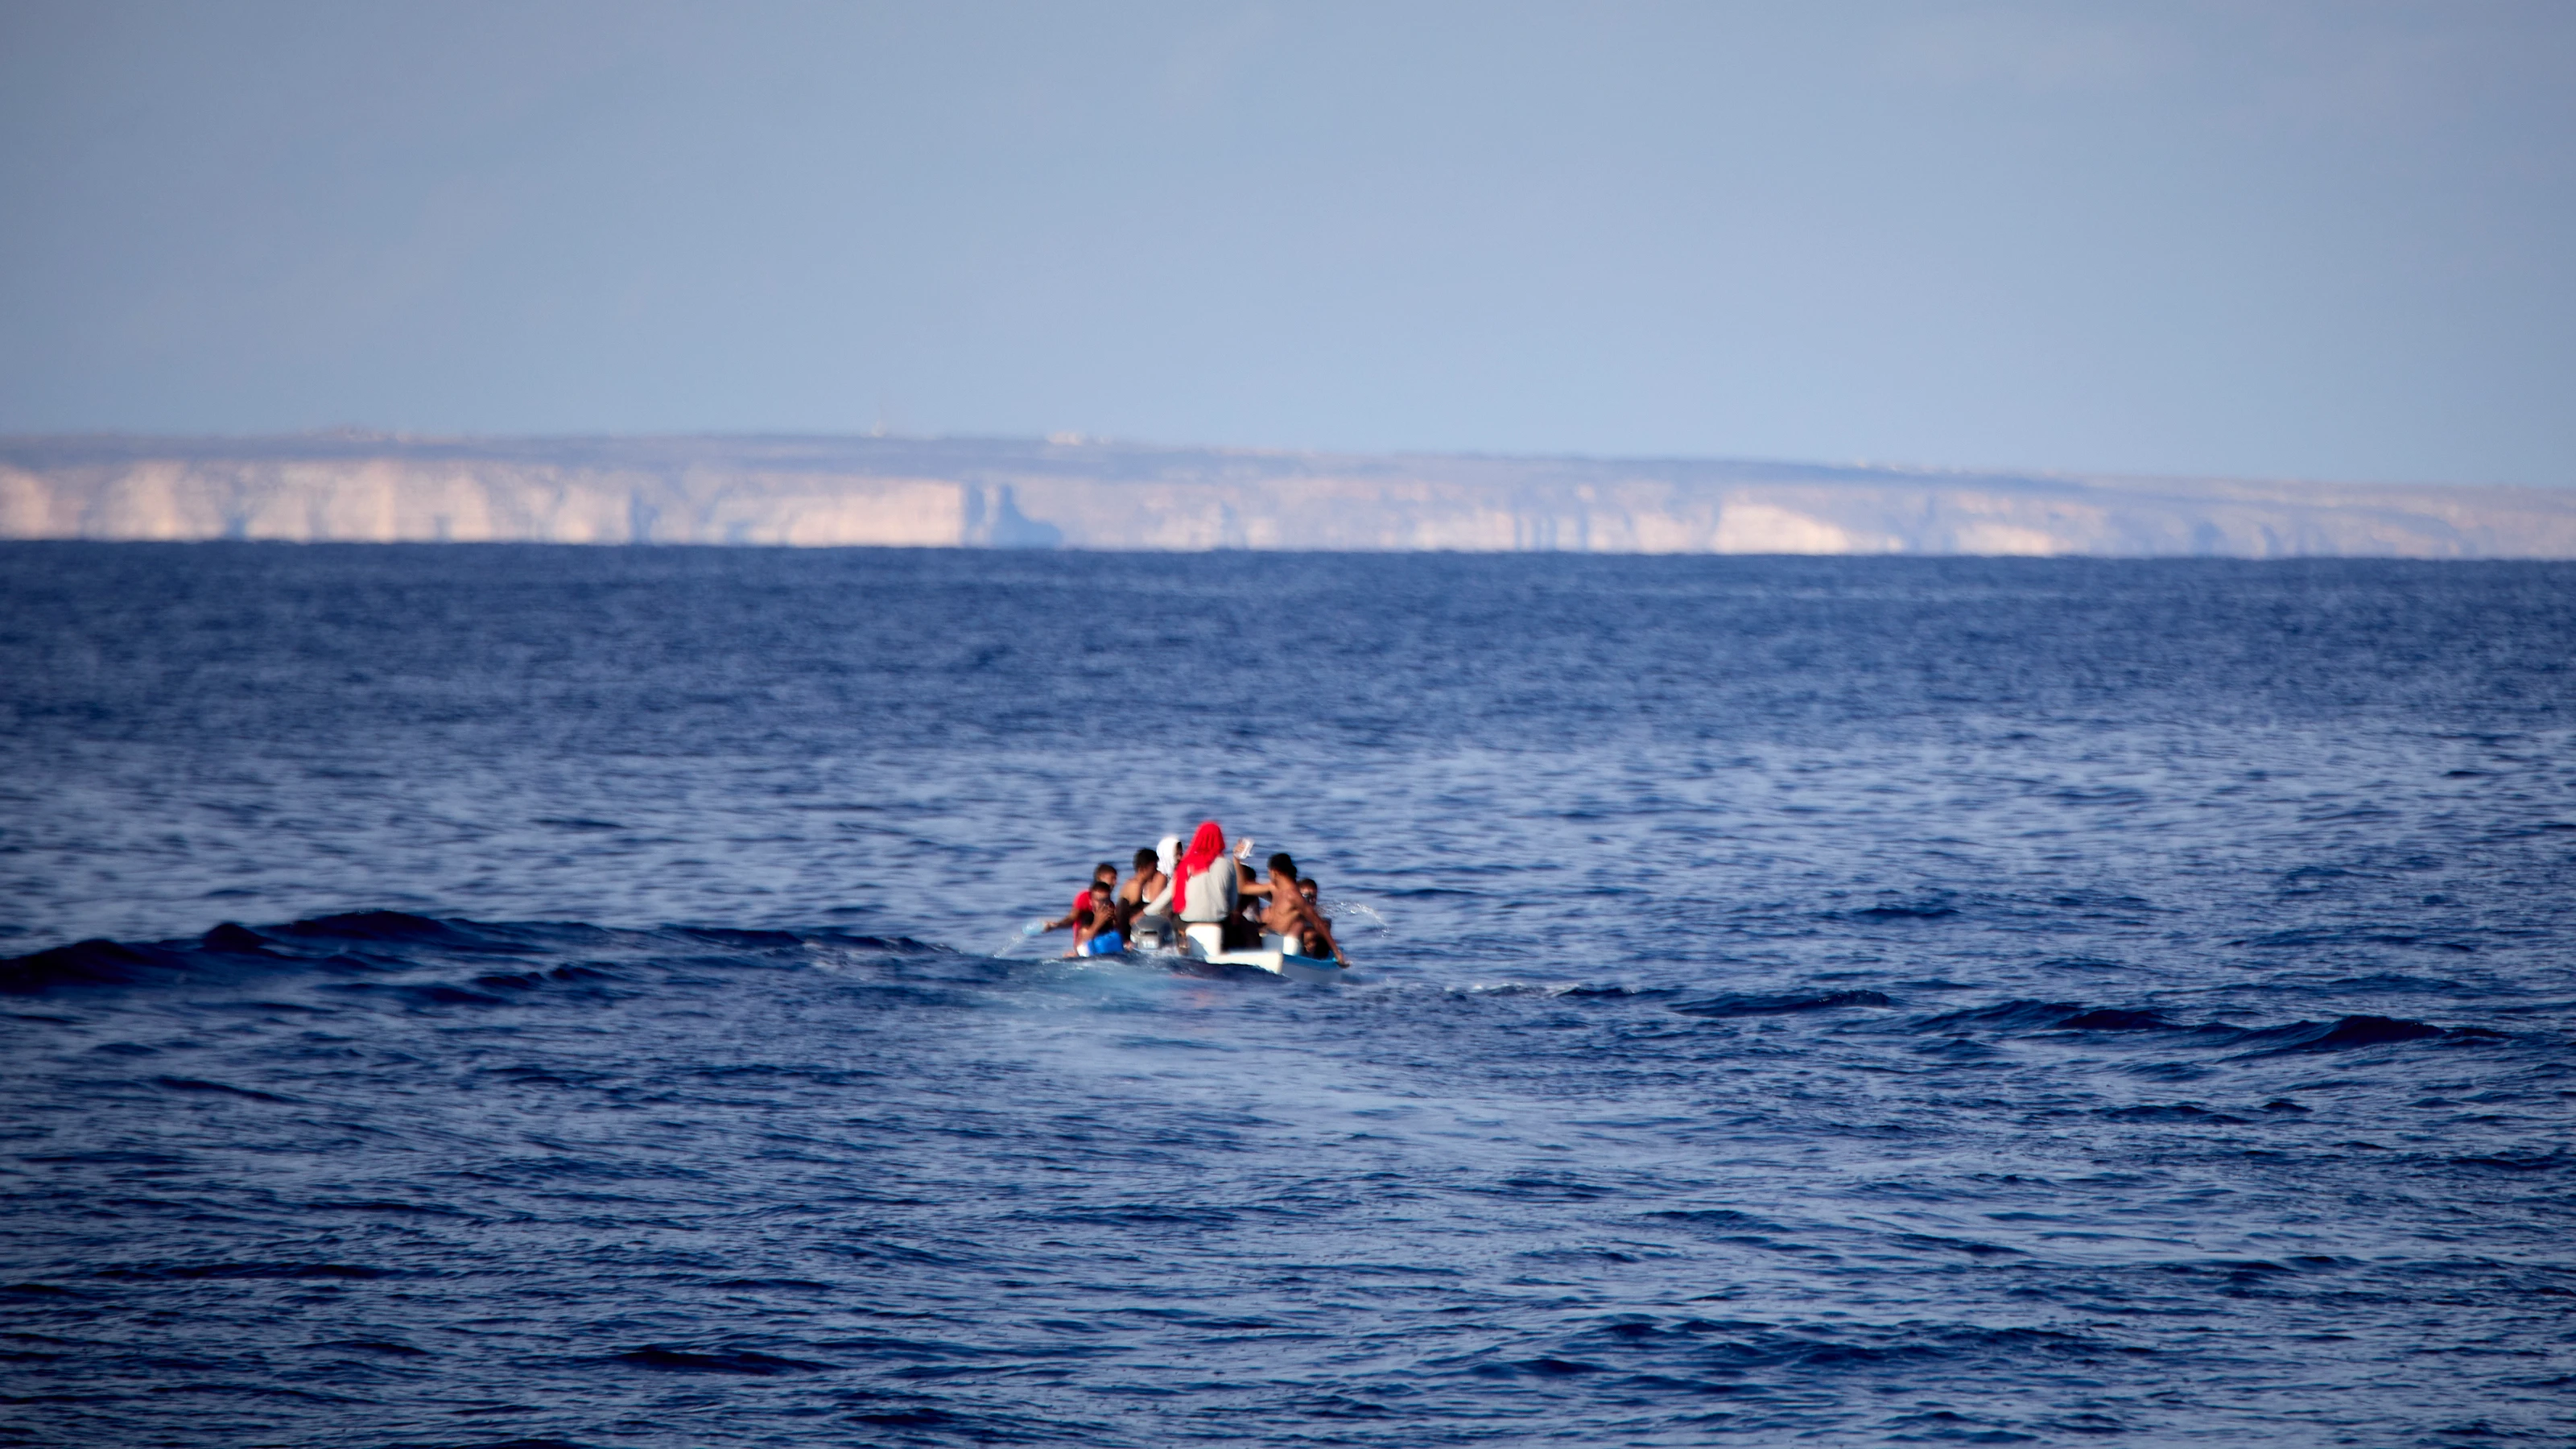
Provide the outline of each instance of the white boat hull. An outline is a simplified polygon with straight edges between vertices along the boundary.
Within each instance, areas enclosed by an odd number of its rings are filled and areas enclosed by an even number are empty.
[[[1264,934],[1261,950],[1224,950],[1221,927],[1213,924],[1192,924],[1185,928],[1181,951],[1189,958],[1214,964],[1254,967],[1298,981],[1327,982],[1347,979],[1350,972],[1333,960],[1309,957],[1286,951],[1281,936]]]

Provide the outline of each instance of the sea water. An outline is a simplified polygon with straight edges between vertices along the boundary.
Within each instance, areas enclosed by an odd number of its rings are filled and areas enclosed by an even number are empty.
[[[2576,570],[2563,565],[1516,557],[14,544],[0,554],[0,1020],[4,1443],[216,1445],[2460,1443],[2576,1436]],[[1320,877],[1361,977],[1327,987],[1140,959],[1066,962],[1016,928],[1061,911],[1092,868],[1211,818]]]

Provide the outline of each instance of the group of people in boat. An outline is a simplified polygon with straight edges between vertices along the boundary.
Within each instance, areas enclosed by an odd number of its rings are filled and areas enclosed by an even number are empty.
[[[1256,949],[1265,933],[1278,936],[1287,953],[1349,964],[1322,909],[1317,879],[1299,874],[1291,856],[1281,852],[1267,859],[1267,880],[1260,879],[1250,861],[1253,841],[1246,836],[1230,855],[1220,825],[1202,821],[1184,848],[1179,836],[1165,837],[1156,848],[1135,851],[1132,873],[1122,881],[1114,862],[1102,862],[1065,916],[1043,923],[1042,930],[1074,929],[1074,944],[1067,957],[1114,954],[1132,943],[1146,948],[1176,943],[1189,925],[1217,925],[1225,950]]]

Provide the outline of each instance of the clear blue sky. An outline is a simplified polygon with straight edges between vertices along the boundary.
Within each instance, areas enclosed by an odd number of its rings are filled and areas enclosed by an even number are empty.
[[[51,3],[0,0],[0,430],[274,430],[350,424],[430,432],[894,430],[1339,448],[1726,456],[2469,482],[2576,482],[2576,3],[2010,4],[1197,4]]]

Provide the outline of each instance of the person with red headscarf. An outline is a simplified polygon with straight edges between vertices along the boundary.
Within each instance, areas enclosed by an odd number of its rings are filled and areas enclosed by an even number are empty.
[[[1226,855],[1226,841],[1220,826],[1212,820],[1201,822],[1173,872],[1171,912],[1184,926],[1218,924],[1229,937],[1239,935],[1243,928],[1236,920],[1240,880],[1235,862]],[[1236,944],[1228,939],[1227,948]]]

